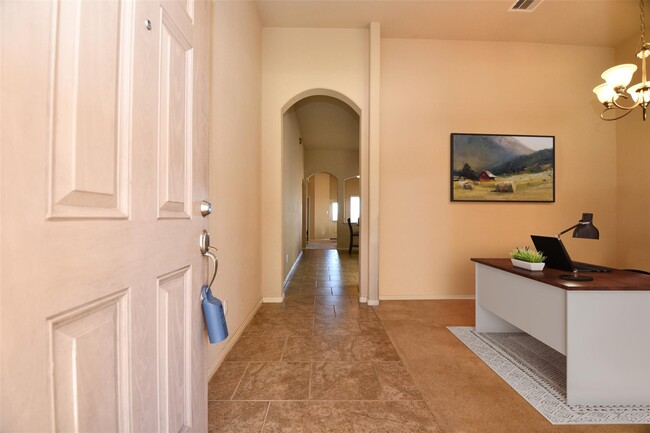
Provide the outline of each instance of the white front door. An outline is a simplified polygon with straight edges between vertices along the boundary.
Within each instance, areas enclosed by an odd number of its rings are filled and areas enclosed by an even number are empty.
[[[205,263],[198,246],[199,234],[208,225],[199,212],[199,202],[207,197],[207,114],[209,26],[209,2],[192,1],[9,1],[1,3],[1,136],[0,361],[0,432],[206,432],[206,380],[203,364],[204,329],[201,312],[200,286],[205,280]]]

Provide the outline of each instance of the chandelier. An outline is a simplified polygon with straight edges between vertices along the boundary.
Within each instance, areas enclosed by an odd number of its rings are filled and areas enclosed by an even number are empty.
[[[644,0],[640,0],[641,48],[636,56],[641,60],[641,81],[627,88],[631,81],[634,73],[637,69],[636,64],[622,64],[606,70],[601,76],[606,82],[592,89],[605,108],[600,116],[604,120],[611,121],[620,119],[628,114],[637,107],[641,107],[644,122],[646,118],[646,110],[650,102],[650,82],[646,80],[646,58],[650,56],[650,44],[645,42],[645,25]],[[621,115],[616,114],[616,108],[623,111]],[[623,100],[631,100],[626,102]]]

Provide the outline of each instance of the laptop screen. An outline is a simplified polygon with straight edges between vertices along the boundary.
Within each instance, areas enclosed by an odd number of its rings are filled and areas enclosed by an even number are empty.
[[[561,240],[556,237],[532,235],[530,236],[537,250],[542,252],[547,258],[545,262],[547,267],[569,271],[573,271],[574,267],[572,261]]]

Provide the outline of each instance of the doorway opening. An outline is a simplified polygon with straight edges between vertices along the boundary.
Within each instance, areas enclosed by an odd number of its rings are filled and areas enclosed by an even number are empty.
[[[349,233],[349,240],[348,249],[350,256],[355,249],[354,247],[358,248],[360,243],[354,239],[359,236],[361,221],[361,207],[360,184],[360,176],[357,175],[344,180],[344,199],[343,220],[348,225]]]
[[[303,98],[298,97],[283,110],[282,133],[282,256],[284,260],[284,272],[285,284],[304,249],[330,249],[348,252],[349,230],[344,214],[345,205],[343,179],[360,176],[360,117],[358,107],[354,106],[343,96],[329,96],[334,93],[323,90],[323,94],[306,93]]]
[[[306,242],[305,249],[337,249],[338,239],[339,206],[338,193],[338,179],[329,173],[319,172],[310,176],[305,180],[306,184],[305,215],[305,232]]]

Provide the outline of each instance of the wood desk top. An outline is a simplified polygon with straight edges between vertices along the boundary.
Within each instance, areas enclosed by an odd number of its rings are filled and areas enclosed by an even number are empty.
[[[579,274],[593,276],[593,281],[571,281],[559,279],[560,275],[568,275],[572,272],[545,267],[543,271],[530,271],[513,266],[509,258],[471,258],[472,261],[507,272],[567,290],[603,290],[650,291],[650,275],[628,271],[616,270],[609,272],[582,272]]]

